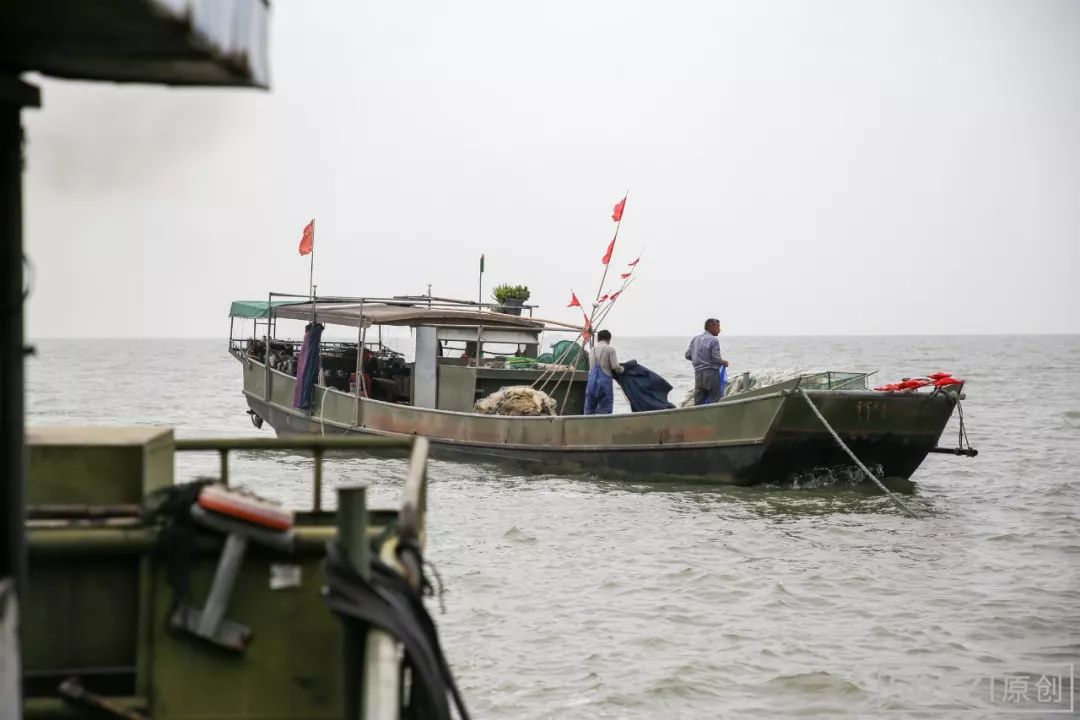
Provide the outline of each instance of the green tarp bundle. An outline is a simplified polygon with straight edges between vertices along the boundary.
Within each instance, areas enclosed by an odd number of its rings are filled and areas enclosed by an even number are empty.
[[[588,356],[580,345],[570,340],[563,340],[554,344],[552,352],[540,355],[536,360],[540,363],[555,363],[565,365],[572,365],[581,370],[588,370]]]

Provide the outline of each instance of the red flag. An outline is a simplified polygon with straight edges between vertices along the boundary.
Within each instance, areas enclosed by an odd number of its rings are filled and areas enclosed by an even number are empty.
[[[609,263],[612,256],[617,235],[612,238],[610,242],[606,252],[602,259],[602,264],[606,265]]]
[[[600,297],[597,300],[598,303],[602,303],[608,300],[609,298],[609,294],[605,294]]]
[[[575,293],[572,290],[572,298],[570,302],[566,307],[582,307],[580,302]]]
[[[621,221],[627,197],[625,195],[624,198],[614,206],[612,217],[613,221],[617,222]]]
[[[620,295],[622,291],[618,291],[610,295],[609,300],[613,301]]]
[[[299,245],[299,254],[302,256],[312,253],[314,240],[314,220],[313,218],[305,228],[304,227],[302,238]]]
[[[640,257],[628,264],[629,267],[634,267],[639,263],[640,259]]]
[[[630,272],[620,273],[620,278],[625,279],[626,279],[630,277],[632,273]]]

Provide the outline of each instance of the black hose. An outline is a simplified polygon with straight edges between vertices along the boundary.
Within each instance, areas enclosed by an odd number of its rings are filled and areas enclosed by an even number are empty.
[[[415,589],[399,574],[380,560],[372,557],[370,579],[365,578],[352,567],[345,551],[336,540],[327,544],[327,586],[323,595],[331,610],[347,623],[354,623],[359,627],[372,625],[391,634],[403,644],[406,664],[412,669],[413,683],[405,716],[436,720],[451,720],[449,701],[451,697],[461,719],[468,720],[469,716],[441,648],[434,623],[423,604],[421,593]],[[417,549],[401,549],[407,552],[419,553]]]

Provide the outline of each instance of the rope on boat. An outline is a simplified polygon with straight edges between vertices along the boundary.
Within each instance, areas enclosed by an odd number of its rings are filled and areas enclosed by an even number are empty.
[[[798,390],[813,412],[839,445],[861,470],[901,509],[912,518],[919,517],[893,493],[887,489],[883,483],[872,473],[865,466],[846,445],[827,421],[821,412],[810,398],[805,389]]]
[[[961,402],[958,396],[956,397],[955,402],[958,413],[959,419],[958,448],[963,448],[969,451],[973,450],[972,449],[967,435],[965,421]]]
[[[325,429],[324,414],[328,389],[324,385],[322,399],[320,403],[320,410],[318,418],[322,437],[326,437]]]
[[[545,369],[539,378],[534,381],[531,386],[541,392],[544,392],[544,389],[553,378],[559,373],[565,374],[566,370]],[[558,366],[563,364],[563,362],[576,346],[581,353],[584,350],[577,345],[577,341],[583,337],[580,332],[571,345],[567,346],[563,351],[558,358],[553,361],[552,366]],[[557,382],[553,391],[557,390],[558,386],[562,381],[561,377]],[[542,385],[536,386],[543,380]]]
[[[565,406],[568,400],[572,384],[572,374],[577,371],[576,363],[561,370],[554,370],[546,371],[532,383],[532,387],[542,392],[550,381],[558,374],[560,376],[549,394],[553,399],[561,384],[567,380],[567,376],[571,375],[571,381],[567,388],[562,404],[561,415],[565,410]],[[593,333],[596,327],[601,325],[613,308],[614,300],[610,300],[599,306],[595,306],[592,313],[588,319],[588,330]],[[581,332],[574,340],[574,344],[566,348],[553,365],[559,365],[575,346],[578,340],[583,340],[585,332]],[[636,278],[630,278],[624,282],[616,294],[621,295]],[[579,347],[582,353],[586,352],[584,343]],[[536,385],[543,380],[539,387]]]
[[[559,412],[561,414],[565,414],[565,410],[572,387],[572,374],[577,370],[576,366],[571,366],[561,374],[550,394],[554,398],[555,394],[562,382],[567,379],[567,374],[571,375],[571,379],[567,386],[565,394]],[[614,300],[608,302],[601,308],[594,308],[593,317],[590,317],[589,324],[590,331],[595,331],[595,328],[601,325],[613,308]],[[633,277],[625,282],[618,292],[621,294],[633,281]],[[577,337],[583,339],[584,332]],[[582,343],[582,352],[586,352]],[[589,361],[591,367],[591,357]]]

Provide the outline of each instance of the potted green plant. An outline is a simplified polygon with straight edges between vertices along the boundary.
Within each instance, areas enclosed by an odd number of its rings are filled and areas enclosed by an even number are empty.
[[[520,315],[524,302],[530,298],[531,294],[527,286],[519,285],[512,285],[503,283],[495,287],[492,292],[492,296],[500,306],[497,310],[505,314]]]

